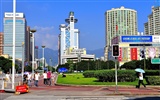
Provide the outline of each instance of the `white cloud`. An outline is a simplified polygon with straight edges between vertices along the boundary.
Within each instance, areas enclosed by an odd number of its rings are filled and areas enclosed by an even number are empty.
[[[35,34],[35,45],[39,46],[40,49],[42,45],[45,45],[47,49],[48,48],[53,49],[53,50],[57,50],[58,48],[57,49],[58,45],[57,47],[58,43],[58,36],[55,32],[54,34],[54,27],[52,26],[48,27],[44,27],[36,26],[33,28],[37,30],[37,32]]]

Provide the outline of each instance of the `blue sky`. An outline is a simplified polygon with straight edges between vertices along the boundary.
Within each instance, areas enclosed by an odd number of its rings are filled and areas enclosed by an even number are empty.
[[[93,50],[101,48],[104,48],[105,44],[105,18],[104,14],[107,10],[111,10],[113,8],[120,8],[122,5],[123,7],[133,9],[137,11],[138,23],[138,31],[143,33],[144,29],[144,23],[147,22],[147,16],[152,13],[151,12],[151,7],[156,4],[155,1],[157,0],[16,0],[17,2],[17,6],[16,11],[24,13],[27,21],[27,25],[31,27],[33,29],[37,29],[37,31],[35,34],[36,39],[35,40],[35,44],[39,46],[44,45],[49,48],[56,50],[59,48],[57,47],[58,41],[58,34],[60,33],[59,29],[59,25],[65,23],[65,19],[68,18],[69,12],[73,11],[75,16],[78,20],[78,21],[75,25],[76,28],[80,30],[80,36],[79,34],[80,44],[80,48],[85,48],[88,50]],[[3,32],[3,22],[4,12],[12,12],[13,10],[12,1],[14,0],[0,0],[0,32]]]

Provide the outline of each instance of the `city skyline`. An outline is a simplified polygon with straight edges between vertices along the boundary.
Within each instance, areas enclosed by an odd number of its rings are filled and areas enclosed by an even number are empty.
[[[138,32],[144,32],[144,25],[148,20],[148,15],[152,13],[151,11],[151,7],[155,5],[155,0],[145,1],[139,1],[131,0],[129,1],[125,0],[115,1],[115,0],[108,2],[110,1],[99,0],[101,1],[95,1],[91,0],[87,1],[82,0],[78,1],[66,0],[67,1],[58,0],[60,1],[52,0],[54,1],[48,0],[44,1],[40,0],[34,0],[30,1],[30,2],[25,0],[21,1],[22,0],[17,0],[17,7],[16,11],[24,13],[27,21],[27,25],[31,27],[31,29],[36,29],[37,31],[35,34],[35,44],[40,47],[42,46],[40,45],[46,45],[46,47],[56,50],[58,49],[58,35],[60,34],[59,27],[60,24],[67,24],[63,21],[68,17],[66,17],[71,10],[75,13],[75,17],[78,19],[78,23],[74,26],[79,29],[80,33],[79,38],[80,36],[80,48],[85,48],[88,50],[93,50],[101,48],[104,48],[105,44],[105,13],[107,10],[111,10],[113,8],[121,8],[119,7],[123,6],[126,8],[133,9],[137,11],[137,14]],[[12,12],[12,1],[14,0],[1,0],[0,6],[0,32],[3,32],[3,22],[4,12]],[[89,40],[88,42],[88,38],[89,36]]]

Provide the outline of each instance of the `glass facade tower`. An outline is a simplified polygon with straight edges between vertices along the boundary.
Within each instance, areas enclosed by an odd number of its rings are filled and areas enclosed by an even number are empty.
[[[26,21],[24,17],[23,13],[16,13],[16,28],[15,43],[16,44],[15,47],[15,58],[18,59],[22,59],[22,50],[23,50],[24,50],[24,55],[25,53],[25,47],[24,45],[24,49],[23,49],[22,48],[22,43],[25,43],[26,26]],[[12,57],[13,43],[13,14],[11,13],[5,13],[4,22],[3,21],[4,27],[4,54],[8,54],[11,58]],[[24,57],[25,59],[25,56]]]

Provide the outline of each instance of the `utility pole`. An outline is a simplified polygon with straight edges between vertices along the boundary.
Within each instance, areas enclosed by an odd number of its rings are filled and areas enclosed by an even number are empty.
[[[117,79],[117,57],[115,57],[115,78],[116,90],[115,92],[117,93],[118,92]]]
[[[22,74],[21,72],[22,76],[22,81],[23,83],[23,79],[24,69],[24,41],[22,44]]]
[[[13,0],[13,50],[12,55],[13,53],[12,58],[13,56],[12,61],[12,89],[14,89],[15,85],[14,87],[15,79],[15,40],[16,26],[16,0]]]

